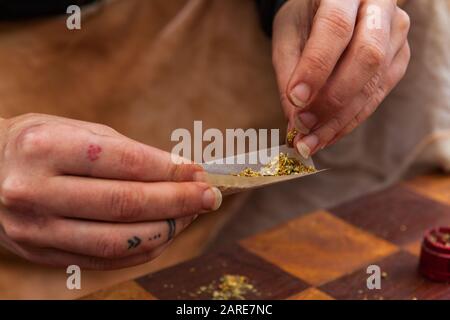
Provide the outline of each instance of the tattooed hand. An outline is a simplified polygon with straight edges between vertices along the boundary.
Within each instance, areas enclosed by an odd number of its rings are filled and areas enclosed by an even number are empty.
[[[398,7],[395,0],[289,0],[282,6],[275,19],[273,31],[273,59],[284,111],[289,121],[289,133],[294,127],[299,133],[292,143],[305,159],[322,148],[332,144],[358,126],[369,117],[404,75],[410,58],[410,50],[407,38],[410,22],[407,13]]]
[[[105,126],[51,116],[32,114],[0,121],[0,243],[17,254],[34,262],[57,266],[76,264],[83,268],[94,269],[110,269],[127,267],[147,262],[160,254],[171,240],[192,222],[196,215],[217,209],[221,203],[220,191],[202,182],[204,175],[201,167],[192,164],[176,165],[172,162],[170,154],[132,140]]]

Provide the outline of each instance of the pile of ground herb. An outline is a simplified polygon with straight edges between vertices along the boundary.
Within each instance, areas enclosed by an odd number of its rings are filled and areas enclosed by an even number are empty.
[[[258,171],[256,171],[250,168],[247,168],[236,174],[236,176],[247,177],[274,176],[283,176],[297,174],[313,173],[316,171],[313,167],[307,166],[302,163],[297,159],[289,156],[281,152],[279,155],[273,158],[270,162],[265,165]]]
[[[197,290],[196,294],[197,296],[206,293],[211,295],[211,299],[216,300],[245,300],[248,293],[253,293],[258,295],[258,291],[254,287],[246,276],[238,275],[225,275],[220,278],[219,283],[212,281],[208,286],[202,286]]]
[[[286,141],[288,146],[292,148],[294,140],[298,133],[298,132],[295,128],[291,130],[287,133],[287,136]]]

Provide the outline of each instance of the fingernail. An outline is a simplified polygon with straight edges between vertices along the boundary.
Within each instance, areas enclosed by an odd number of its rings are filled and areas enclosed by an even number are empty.
[[[305,135],[309,134],[309,133],[313,127],[317,124],[317,120],[318,122],[317,116],[310,112],[303,112],[305,113],[300,113],[295,119],[295,123],[294,123],[297,129],[301,134]]]
[[[303,138],[297,143],[296,147],[299,153],[303,158],[308,159],[311,155],[312,150],[314,150],[317,146],[319,141],[317,136],[313,134],[312,134]]]
[[[293,89],[290,94],[290,96],[292,103],[296,106],[300,108],[304,108],[310,98],[311,93],[311,89],[310,86],[305,83],[300,83],[300,84],[293,88]]]
[[[206,182],[207,180],[207,175],[205,171],[198,171],[194,173],[193,177],[193,181],[198,182]]]
[[[203,205],[204,209],[215,211],[219,208],[222,202],[222,195],[219,189],[215,187],[211,187],[206,190],[203,195]]]

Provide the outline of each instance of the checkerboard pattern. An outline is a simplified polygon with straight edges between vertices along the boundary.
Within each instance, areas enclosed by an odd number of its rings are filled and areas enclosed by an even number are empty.
[[[421,240],[425,230],[433,227],[450,225],[450,176],[436,174],[415,179],[343,204],[337,207],[304,215],[283,225],[241,241],[220,251],[207,254],[175,266],[93,294],[87,299],[211,299],[211,293],[194,294],[200,288],[220,279],[223,274],[237,274],[247,276],[257,291],[245,296],[249,299],[318,299],[450,299],[450,284],[431,282],[419,275],[417,271]],[[366,269],[371,264],[379,265],[383,273],[380,290],[368,290],[366,284],[367,276]]]

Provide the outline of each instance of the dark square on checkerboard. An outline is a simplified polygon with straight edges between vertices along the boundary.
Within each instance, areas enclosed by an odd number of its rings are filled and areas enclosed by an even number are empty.
[[[370,194],[331,209],[329,211],[348,222],[396,244],[401,245],[407,244],[415,241],[419,241],[426,230],[432,227],[444,225],[450,225],[450,207],[438,202],[425,197],[412,191],[402,185],[392,187],[380,192]]]
[[[379,261],[372,263],[379,266],[384,276],[381,280],[381,289],[368,289],[367,284],[367,278],[371,275],[367,271],[366,267],[321,286],[320,289],[335,298],[340,300],[347,299],[360,299],[377,300],[386,299],[390,300],[395,299],[450,299],[450,284],[433,282],[420,275],[418,271],[418,257],[404,251],[400,251]]]

